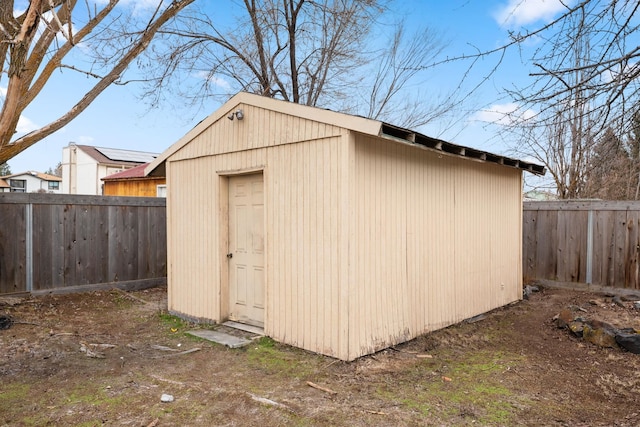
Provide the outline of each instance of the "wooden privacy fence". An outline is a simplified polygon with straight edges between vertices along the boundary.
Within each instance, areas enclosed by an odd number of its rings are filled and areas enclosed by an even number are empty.
[[[565,282],[577,282],[612,287],[640,289],[640,201],[555,201],[553,202],[525,202],[523,213],[523,273],[526,279],[542,279]]]
[[[161,198],[112,197],[29,193],[0,193],[0,294],[21,293],[25,292],[38,293],[56,291],[89,289],[110,286],[134,288],[166,283],[166,200]]]

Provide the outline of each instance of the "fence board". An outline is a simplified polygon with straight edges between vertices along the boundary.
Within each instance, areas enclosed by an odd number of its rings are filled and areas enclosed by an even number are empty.
[[[627,235],[625,251],[625,280],[629,287],[638,289],[638,257],[639,253],[638,248],[638,228],[639,212],[635,212],[629,211],[627,214]]]
[[[559,201],[557,202],[525,202],[523,214],[523,272],[527,278],[564,281],[569,282],[587,282],[601,286],[640,289],[640,201]],[[592,252],[588,250],[588,237],[590,233],[592,237]],[[587,277],[588,265],[591,265],[591,279]],[[591,214],[594,221],[588,221]]]
[[[627,234],[627,211],[615,211],[615,234],[613,247],[614,253],[613,280],[611,286],[618,287],[624,287],[626,277],[624,273],[625,263],[625,251],[624,251]]]
[[[557,238],[558,227],[557,226],[557,212],[549,211],[542,211],[538,214],[536,231],[537,231],[535,240],[537,245],[536,249],[537,271],[542,273],[546,277],[553,278],[550,280],[557,280],[557,271],[556,264],[558,243]],[[542,234],[542,230],[549,232]]]
[[[64,195],[30,193],[26,194],[8,193],[0,195],[0,216],[2,223],[0,230],[0,294],[29,291],[27,284],[27,220],[25,212],[28,206],[32,213],[32,247],[31,254],[32,264],[33,292],[38,293],[75,287],[89,289],[96,285],[121,282],[132,284],[147,280],[156,283],[162,278],[166,279],[166,200],[159,198],[144,198]]]
[[[533,215],[523,216],[523,275],[526,278],[532,278],[536,274],[537,258],[536,254],[537,242],[537,218]]]
[[[18,205],[0,205],[0,217],[2,221],[0,228],[0,293],[5,293],[26,292],[26,277],[25,273],[26,263],[26,225],[25,210],[24,206]]]

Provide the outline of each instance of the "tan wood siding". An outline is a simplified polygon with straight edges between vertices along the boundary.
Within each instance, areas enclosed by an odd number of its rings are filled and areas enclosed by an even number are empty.
[[[168,305],[171,311],[186,314],[191,317],[215,321],[221,321],[221,282],[227,255],[220,242],[227,240],[221,231],[220,218],[226,216],[226,212],[221,211],[220,202],[224,176],[216,171],[234,171],[250,168],[261,168],[265,161],[265,149],[240,152],[176,162],[171,161],[167,167],[168,193],[168,239],[169,253],[168,278],[170,284]]]
[[[355,264],[351,274],[350,359],[464,319],[518,299],[521,291],[520,257],[520,171],[463,160],[384,140],[362,137],[356,141],[354,179],[351,189],[356,206],[351,216],[356,237],[351,240],[351,262]]]
[[[244,119],[239,121],[222,118],[198,135],[196,139],[179,150],[171,157],[172,161],[180,160],[224,153],[236,152],[269,146],[273,146],[323,138],[340,135],[344,132],[342,128],[319,122],[279,113],[248,105],[242,104],[238,107],[244,110]]]
[[[146,179],[133,179],[123,180],[103,181],[103,194],[110,196],[126,196],[149,197],[157,197],[157,186],[166,184],[166,178],[156,178],[150,179]]]
[[[219,295],[225,287],[223,262],[225,258],[219,241],[226,238],[216,226],[215,212],[225,213],[218,202],[225,197],[219,194],[220,184],[215,184],[218,175],[252,170],[265,164],[265,191],[267,260],[265,333],[274,338],[306,349],[344,358],[339,352],[341,345],[337,332],[340,328],[340,268],[339,253],[334,249],[341,244],[338,222],[341,188],[347,185],[339,181],[338,164],[345,146],[339,137],[268,149],[262,149],[169,163],[169,197],[171,231],[169,235],[172,261],[169,265],[169,310],[198,318],[219,321],[224,320],[223,302]],[[189,191],[171,191],[174,187]]]
[[[341,190],[346,184],[339,181],[339,165],[346,146],[340,137],[271,148],[268,152],[268,165],[267,194],[273,195],[267,203],[268,286],[268,320],[265,326],[266,333],[274,338],[302,348],[345,359],[347,354],[340,354],[340,348],[347,348],[346,343],[341,343],[338,331],[341,323],[348,321],[340,316],[341,305],[347,302],[340,299],[340,288],[341,284],[339,249],[344,240],[339,233],[340,199]]]

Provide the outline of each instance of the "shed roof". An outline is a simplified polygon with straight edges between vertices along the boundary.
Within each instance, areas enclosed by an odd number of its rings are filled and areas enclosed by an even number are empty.
[[[164,162],[175,153],[218,120],[232,111],[240,104],[250,105],[265,109],[337,126],[364,134],[420,146],[431,150],[484,162],[494,163],[527,171],[539,175],[544,175],[546,171],[541,165],[455,144],[439,139],[430,137],[414,131],[380,121],[319,108],[293,103],[244,92],[240,92],[231,98],[216,111],[200,122],[190,131],[151,162],[145,169],[145,175],[164,175]]]

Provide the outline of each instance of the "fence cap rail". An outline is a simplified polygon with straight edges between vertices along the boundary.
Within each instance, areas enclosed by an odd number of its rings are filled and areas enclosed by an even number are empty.
[[[65,194],[37,193],[0,193],[0,204],[29,204],[52,205],[68,204],[79,205],[127,206],[166,207],[166,199],[161,197],[137,197],[115,196],[103,196],[87,195]]]
[[[559,201],[527,201],[522,204],[525,211],[604,211],[635,211],[640,210],[640,201],[633,200],[631,201],[614,201],[592,200],[563,200]]]

